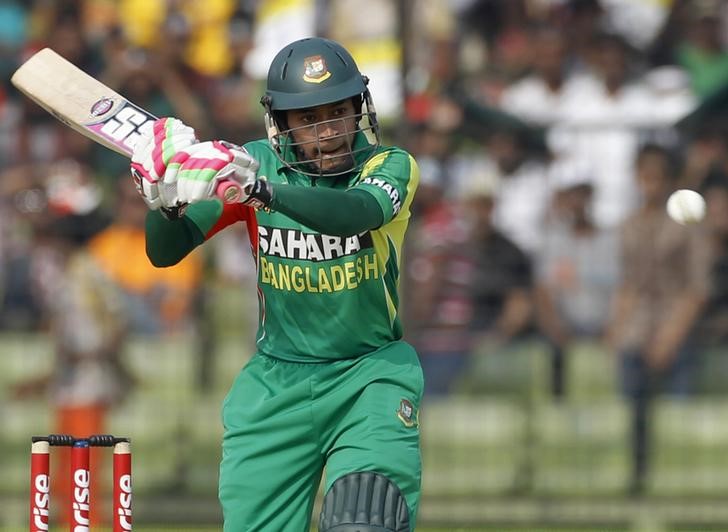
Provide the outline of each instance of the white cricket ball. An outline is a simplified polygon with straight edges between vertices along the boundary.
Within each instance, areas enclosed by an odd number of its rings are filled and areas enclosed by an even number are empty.
[[[698,223],[704,218],[706,210],[706,204],[702,195],[695,191],[687,189],[678,189],[669,196],[666,207],[668,215],[676,222],[683,225]]]

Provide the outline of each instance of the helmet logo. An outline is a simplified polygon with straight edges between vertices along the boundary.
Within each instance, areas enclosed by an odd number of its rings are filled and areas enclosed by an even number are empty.
[[[320,55],[317,55],[304,58],[304,73],[303,77],[304,81],[312,83],[320,83],[331,77],[331,72],[329,72],[324,58]]]

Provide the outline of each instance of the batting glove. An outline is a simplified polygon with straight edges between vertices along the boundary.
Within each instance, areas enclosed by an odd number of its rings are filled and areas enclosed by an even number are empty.
[[[198,142],[194,130],[176,118],[162,118],[150,123],[144,124],[140,131],[140,136],[135,145],[132,155],[131,172],[138,191],[150,209],[178,209],[183,203],[179,201],[176,183],[164,183],[163,178],[171,159],[182,150]]]
[[[178,152],[170,161],[164,175],[164,183],[169,186],[176,182],[178,198],[181,203],[193,203],[214,197],[220,197],[227,202],[240,202],[245,203],[250,199],[246,189],[255,182],[259,164],[244,148],[224,141],[207,141],[190,146]]]

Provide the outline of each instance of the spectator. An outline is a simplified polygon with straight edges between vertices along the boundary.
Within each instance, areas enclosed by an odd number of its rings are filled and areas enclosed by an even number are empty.
[[[244,65],[253,45],[252,40],[252,31],[249,13],[242,12],[230,21],[228,32],[234,56],[234,62],[235,68],[226,76],[216,80],[208,95],[209,107],[206,111],[213,122],[216,133],[220,138],[253,138],[266,135],[258,117],[258,101],[259,90],[258,81],[247,75],[244,70]]]
[[[699,341],[701,347],[716,347],[723,348],[728,342],[728,176],[723,169],[716,168],[707,177],[700,189],[706,200],[706,221],[712,254],[710,277],[710,293],[703,312],[698,322],[695,336]]]
[[[485,124],[490,127],[481,135],[482,156],[461,158],[461,166],[455,177],[456,187],[468,190],[473,172],[490,175],[498,184],[494,193],[493,218],[493,225],[520,249],[529,254],[535,253],[539,245],[550,199],[546,154],[538,146],[534,147],[532,141],[533,131],[520,123],[510,121],[508,117],[499,117],[494,115],[492,120],[509,120],[500,124]]]
[[[593,186],[591,169],[588,164],[566,161],[552,166],[552,181],[554,192],[554,212],[545,229],[543,243],[536,260],[536,299],[538,320],[541,329],[550,345],[552,358],[552,391],[557,398],[565,394],[565,357],[572,343],[581,339],[597,340],[603,336],[609,315],[611,298],[617,282],[619,244],[616,231],[597,227],[592,218]]]
[[[667,149],[653,145],[641,147],[636,162],[636,179],[642,198],[642,205],[621,227],[621,276],[609,329],[610,343],[620,355],[622,388],[632,407],[632,475],[630,489],[635,493],[641,493],[645,487],[651,443],[649,437],[649,407],[654,396],[658,391],[682,397],[693,391],[696,354],[689,337],[708,296],[709,248],[700,228],[680,226],[668,217],[665,210],[665,200],[675,186],[676,168]]]
[[[532,35],[533,64],[531,73],[507,87],[501,97],[500,106],[505,110],[532,124],[543,126],[551,126],[560,119],[561,96],[568,76],[568,50],[565,34],[550,26],[535,30]]]
[[[610,34],[600,34],[591,41],[590,70],[572,79],[563,92],[560,120],[549,133],[550,148],[560,157],[587,160],[595,168],[594,183],[594,212],[596,224],[603,226],[614,226],[626,218],[635,207],[636,190],[632,173],[632,163],[639,139],[640,127],[648,126],[648,115],[651,100],[649,92],[642,82],[633,80],[629,48],[618,36]]]
[[[706,98],[728,82],[728,47],[723,32],[721,14],[722,2],[718,0],[698,0],[689,4],[688,30],[686,35],[679,41],[676,52],[678,63],[686,69],[690,75],[695,92],[702,99]]]
[[[205,109],[200,97],[195,94],[199,80],[195,73],[188,68],[178,56],[179,52],[174,45],[184,48],[182,43],[167,43],[151,49],[129,46],[117,29],[105,40],[104,53],[104,62],[106,67],[101,77],[104,82],[138,105],[159,116],[165,116],[171,113],[176,113],[205,132],[209,126],[205,114]]]
[[[465,232],[461,222],[456,215],[456,210],[446,196],[448,176],[442,163],[440,144],[448,139],[424,124],[413,137],[413,152],[422,155],[425,164],[421,166],[420,183],[412,206],[413,216],[409,231],[411,236],[405,249],[406,267],[403,283],[406,332],[419,354],[425,377],[425,391],[433,396],[448,393],[462,368],[468,348],[467,327],[470,318],[469,275],[470,262],[458,250],[464,248]]]
[[[555,20],[555,26],[562,32],[568,35],[568,48],[573,55],[577,70],[589,70],[593,45],[593,37],[603,30],[605,17],[605,3],[601,0],[565,0],[561,14]]]
[[[436,232],[432,227],[422,226],[427,232],[414,242],[426,241],[429,245],[425,253],[408,257],[413,282],[410,286],[412,313],[419,324],[416,331],[427,391],[430,397],[455,392],[459,384],[469,387],[478,383],[467,381],[467,370],[476,355],[494,356],[527,330],[531,322],[532,313],[530,260],[520,249],[494,227],[492,219],[496,186],[495,175],[485,167],[479,173],[471,167],[468,171],[469,181],[454,206],[439,201],[439,207],[430,211],[448,215],[434,218],[440,220]],[[433,235],[441,236],[433,244]]]
[[[48,168],[44,165],[13,165],[0,171],[0,211],[4,220],[0,232],[0,242],[2,281],[2,303],[0,307],[0,328],[5,331],[11,330],[32,331],[37,330],[41,323],[40,310],[32,294],[31,280],[29,275],[32,251],[34,244],[32,233],[32,219],[45,205],[42,181],[42,175]]]
[[[160,1],[151,2],[143,0],[119,0],[118,5],[119,19],[125,35],[132,48],[155,49],[162,47],[170,52],[177,64],[168,61],[168,65],[180,68],[184,65],[197,75],[208,79],[223,76],[233,68],[232,54],[228,40],[227,26],[235,12],[238,2],[231,0],[206,0],[203,10],[199,8],[199,4],[190,0]]]
[[[402,41],[398,32],[397,3],[389,0],[341,0],[328,3],[325,17],[320,17],[319,22],[326,19],[327,25],[317,28],[319,33],[328,35],[332,39],[346,44],[362,70],[368,72],[371,79],[370,88],[377,103],[378,120],[384,124],[396,124],[401,118],[403,83],[401,74]],[[367,12],[368,24],[361,24],[360,14]]]
[[[470,333],[473,337],[473,348],[484,354],[495,353],[529,331],[532,323],[533,311],[532,288],[532,260],[517,244],[498,229],[494,222],[494,215],[497,210],[499,188],[492,175],[477,173],[471,176],[472,181],[461,197],[468,228],[467,248],[472,255],[474,266],[470,286],[473,302],[473,314],[470,324]]]
[[[179,333],[190,329],[194,319],[191,309],[202,279],[202,257],[200,253],[194,253],[182,264],[162,270],[153,267],[147,258],[145,249],[144,222],[147,210],[139,201],[131,179],[120,179],[116,187],[114,212],[111,223],[88,242],[88,252],[101,272],[116,286],[125,309],[131,331],[144,334],[160,334]]]
[[[42,128],[48,136],[32,136],[36,141],[52,139],[52,143],[37,142],[48,152],[49,160],[32,161],[7,167],[0,174],[0,193],[5,214],[1,246],[3,269],[6,286],[4,291],[2,317],[3,326],[9,328],[34,329],[41,325],[40,313],[32,293],[33,283],[30,266],[35,256],[36,232],[41,225],[44,210],[47,205],[46,176],[69,172],[72,176],[81,171],[84,175],[93,173],[92,169],[78,161],[89,161],[92,143],[88,139],[54,120]]]
[[[710,175],[716,171],[720,171],[720,167],[726,164],[725,162],[728,158],[728,132],[722,124],[715,123],[711,125],[703,123],[699,129],[689,141],[686,146],[685,163],[680,174],[680,187],[699,190],[704,186]]]

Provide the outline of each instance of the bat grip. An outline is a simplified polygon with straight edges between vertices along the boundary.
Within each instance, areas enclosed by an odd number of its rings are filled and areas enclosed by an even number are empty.
[[[231,179],[224,179],[219,182],[216,189],[216,196],[220,198],[225,204],[239,203],[244,194],[242,186],[239,182]]]

